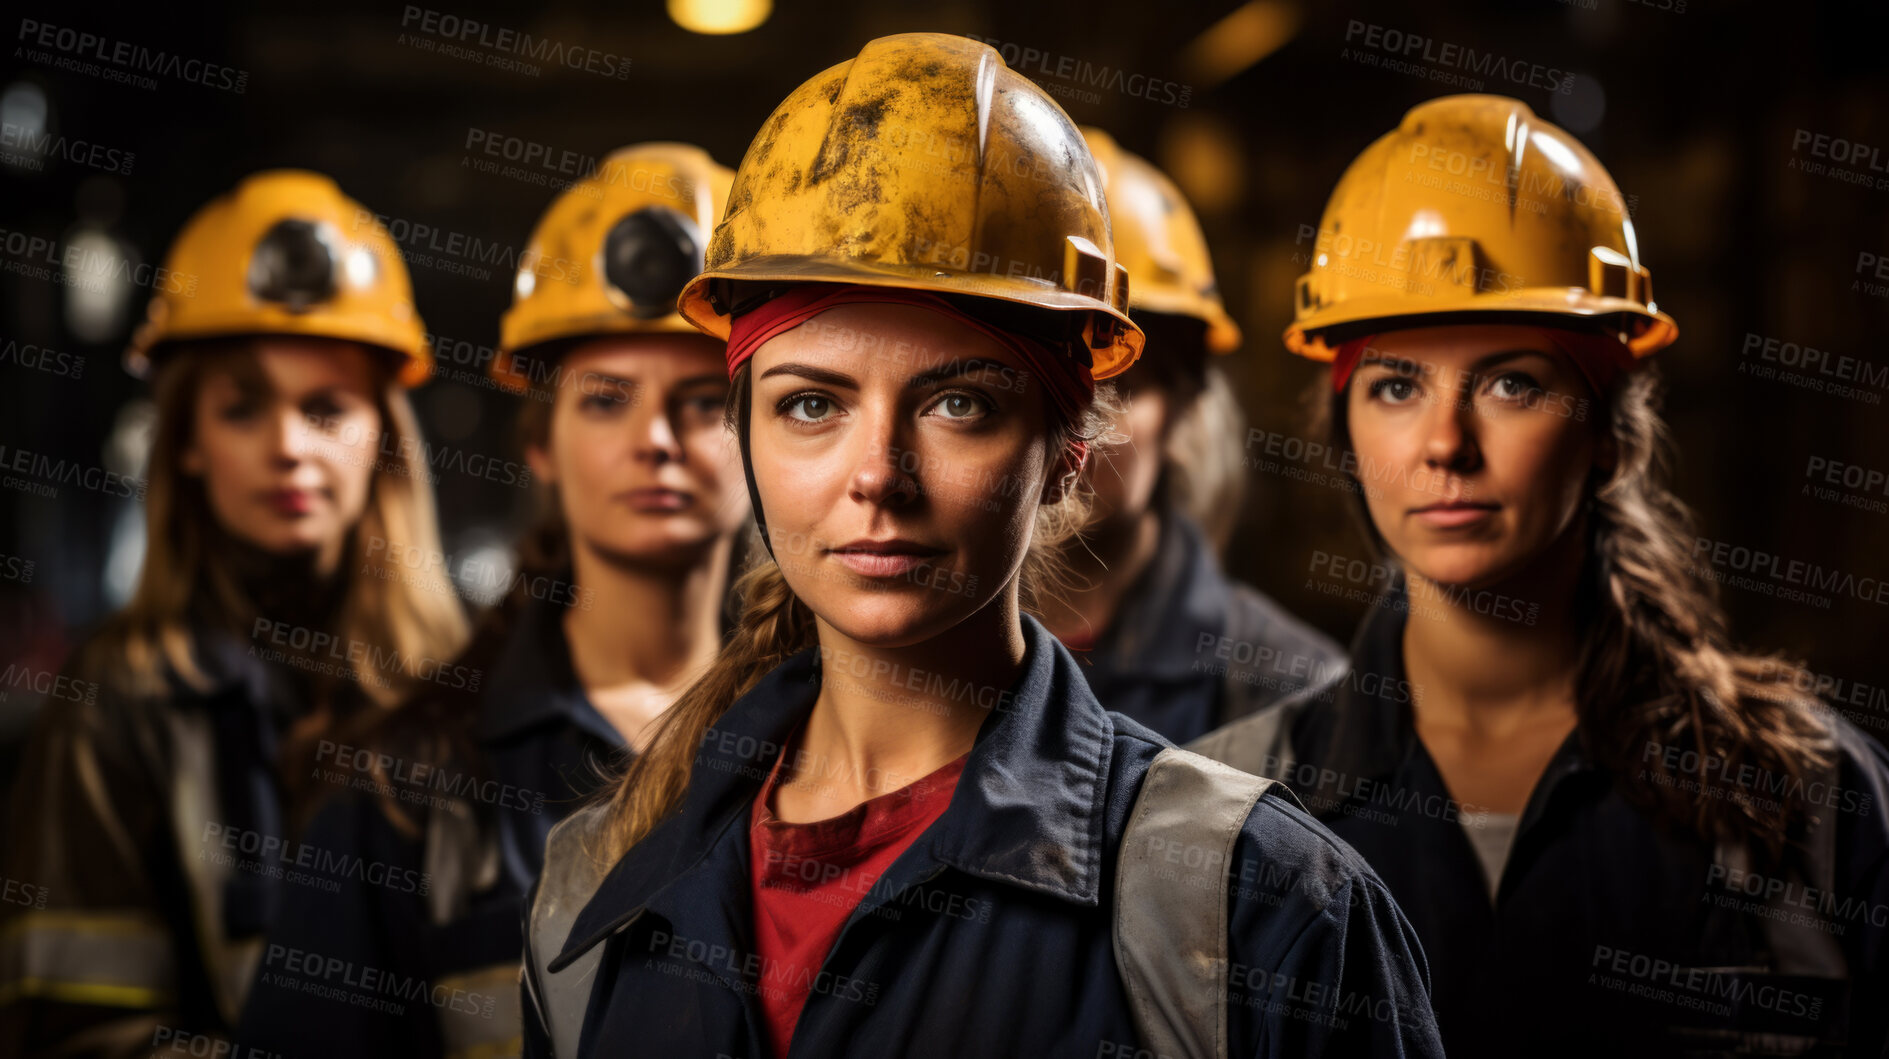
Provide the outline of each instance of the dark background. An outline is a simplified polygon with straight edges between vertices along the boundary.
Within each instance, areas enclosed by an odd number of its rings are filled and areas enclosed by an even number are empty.
[[[710,37],[681,30],[658,4],[553,4],[516,8],[433,0],[417,6],[629,59],[624,80],[547,65],[535,76],[424,50],[404,4],[283,7],[53,4],[32,0],[9,15],[0,90],[33,85],[46,101],[48,130],[134,156],[127,174],[47,158],[38,172],[0,163],[0,229],[66,241],[88,226],[113,237],[143,262],[158,261],[188,214],[256,169],[290,165],[325,171],[376,213],[520,249],[554,189],[471,168],[468,132],[513,136],[591,157],[650,138],[694,141],[732,167],[771,108],[798,84],[882,35],[918,29],[967,33],[1047,55],[1028,70],[1081,123],[1099,125],[1173,174],[1195,200],[1246,347],[1226,359],[1250,418],[1268,430],[1304,434],[1300,398],[1315,370],[1283,351],[1299,225],[1317,225],[1326,195],[1348,161],[1419,101],[1464,89],[1356,60],[1359,22],[1577,75],[1569,95],[1485,78],[1485,90],[1516,96],[1583,139],[1632,197],[1642,256],[1683,337],[1659,357],[1679,459],[1676,484],[1708,537],[1862,577],[1889,578],[1889,514],[1807,496],[1812,457],[1889,472],[1888,386],[1870,403],[1740,373],[1748,334],[1883,363],[1889,284],[1857,271],[1859,253],[1889,254],[1889,19],[1883,4],[1721,4],[1686,0],[1428,4],[924,3],[786,3],[751,33]],[[82,333],[69,322],[68,287],[0,271],[0,340],[86,358],[77,379],[0,358],[0,446],[113,468],[137,452],[136,431],[107,453],[114,425],[134,421],[144,386],[121,370],[120,351],[150,291],[128,289],[127,315]],[[136,525],[133,503],[64,485],[56,499],[0,491],[0,641],[13,672],[54,670],[76,639],[114,604],[104,573],[115,524]],[[1336,636],[1347,638],[1360,609],[1316,589],[1311,554],[1369,555],[1337,492],[1256,472],[1229,566]],[[1723,593],[1741,642],[1794,653],[1889,722],[1889,609],[1837,593],[1827,609],[1737,588]],[[22,17],[246,70],[241,94],[158,75],[153,91],[34,63],[18,36]],[[416,300],[430,332],[490,347],[510,296],[511,270],[498,265],[483,278],[416,266]],[[442,379],[415,394],[430,439],[497,456],[509,455],[510,398]],[[448,553],[502,538],[523,511],[523,491],[449,472],[437,486]],[[1792,145],[1798,129],[1884,149],[1867,186],[1797,169],[1820,158]],[[1055,77],[1062,56],[1188,87],[1186,106]],[[19,685],[0,689],[0,736],[23,725],[38,697]],[[1217,70],[1202,39],[1237,56]],[[1237,7],[1243,20],[1208,33]]]

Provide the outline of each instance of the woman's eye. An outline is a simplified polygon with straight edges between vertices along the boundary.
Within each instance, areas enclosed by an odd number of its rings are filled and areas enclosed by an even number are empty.
[[[966,420],[976,418],[990,411],[990,403],[978,395],[962,392],[952,392],[942,396],[932,407],[940,413],[944,418]]]
[[[726,404],[726,395],[704,395],[690,398],[685,403],[685,409],[690,415],[702,418],[719,418],[723,414]]]
[[[243,422],[253,417],[260,411],[259,403],[250,400],[241,400],[224,406],[220,417],[231,422]]]
[[[588,412],[605,412],[612,411],[623,406],[626,402],[621,395],[608,391],[598,391],[583,394],[580,398],[580,410]]]
[[[1495,378],[1491,384],[1491,393],[1499,399],[1513,401],[1532,401],[1538,398],[1542,392],[1540,385],[1533,377],[1521,372],[1509,372]]]
[[[833,400],[820,394],[805,393],[789,397],[778,406],[779,410],[793,420],[809,423],[823,422],[830,418],[835,409]]]
[[[1388,375],[1371,382],[1369,392],[1372,397],[1388,404],[1404,404],[1415,396],[1416,386],[1414,380],[1400,375]]]

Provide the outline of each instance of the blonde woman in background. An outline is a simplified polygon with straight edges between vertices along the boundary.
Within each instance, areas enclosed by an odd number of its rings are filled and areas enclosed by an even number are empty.
[[[128,356],[154,386],[157,422],[146,496],[147,553],[134,599],[78,650],[67,671],[84,695],[49,701],[36,722],[14,793],[5,874],[43,889],[44,907],[0,906],[0,1053],[140,1054],[167,1040],[219,1040],[234,1024],[288,874],[305,865],[294,836],[297,807],[318,787],[319,746],[354,715],[387,707],[423,683],[471,679],[448,664],[464,642],[465,622],[452,587],[439,573],[386,577],[367,557],[374,540],[438,549],[433,500],[406,389],[427,379],[432,364],[398,249],[366,210],[317,173],[273,170],[252,176],[190,218],[166,258],[168,276]]]
[[[1094,492],[1091,522],[1062,552],[1069,571],[1061,591],[1045,596],[1039,617],[1078,657],[1098,700],[1177,742],[1188,742],[1329,676],[1344,660],[1339,646],[1256,589],[1228,578],[1220,563],[1238,517],[1242,491],[1244,423],[1224,372],[1211,360],[1238,348],[1242,335],[1222,304],[1204,234],[1179,189],[1160,171],[1093,128],[1082,130],[1103,177],[1117,255],[1130,274],[1131,314],[1148,335],[1143,355],[1114,383],[1125,407],[1117,433],[1095,453],[1085,479]],[[1240,541],[1240,554],[1253,553],[1253,541]]]

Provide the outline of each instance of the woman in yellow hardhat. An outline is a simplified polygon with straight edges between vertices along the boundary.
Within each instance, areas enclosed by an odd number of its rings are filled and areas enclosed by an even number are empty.
[[[701,270],[707,239],[726,202],[733,174],[695,146],[651,142],[618,150],[550,205],[525,249],[492,371],[496,381],[520,396],[519,434],[538,483],[539,512],[504,600],[486,616],[461,662],[485,673],[479,687],[422,694],[337,751],[331,768],[368,782],[370,790],[337,799],[314,819],[307,841],[430,879],[425,892],[361,880],[293,893],[277,922],[243,1021],[239,1044],[288,1059],[338,1055],[507,1055],[520,1050],[517,983],[523,898],[539,872],[547,832],[595,788],[608,762],[648,743],[655,718],[712,663],[721,645],[723,600],[749,503],[734,441],[722,424],[728,385],[722,341],[699,333],[673,309],[681,286]],[[447,1002],[385,1006],[341,1004],[314,988],[325,979],[293,953],[311,953],[446,990]]]
[[[729,404],[769,558],[743,579],[743,613],[715,668],[680,698],[609,798],[554,828],[527,926],[528,1055],[1108,1055],[1203,1041],[1243,1054],[1436,1054],[1421,961],[1395,908],[1356,858],[1263,783],[1182,752],[1095,701],[1072,658],[1025,610],[1061,537],[1082,522],[1076,483],[1099,422],[1097,384],[1124,370],[1140,350],[1093,160],[1067,115],[988,47],[958,36],[912,34],[883,38],[801,86],[772,114],[744,157],[703,273],[682,292],[683,315],[728,342]],[[1371,1016],[1294,1018],[1287,992],[1309,986],[1325,997],[1370,998]]]
[[[1260,592],[1226,577],[1219,560],[1238,517],[1244,424],[1224,374],[1209,358],[1238,349],[1241,335],[1221,301],[1204,235],[1184,198],[1168,177],[1097,129],[1082,130],[1103,178],[1117,257],[1130,276],[1132,316],[1147,334],[1147,346],[1135,364],[1115,381],[1124,407],[1111,443],[1097,449],[1086,476],[1094,494],[1090,522],[1065,551],[1068,591],[1041,601],[1041,619],[1083,661],[1085,674],[1100,701],[1178,742],[1187,742],[1328,676],[1344,664],[1339,646]]]
[[[438,549],[432,496],[406,389],[427,379],[432,363],[401,256],[373,216],[318,173],[278,171],[256,174],[202,209],[183,227],[166,260],[168,276],[128,354],[131,368],[152,380],[158,414],[146,495],[146,556],[133,600],[77,652],[70,671],[88,690],[82,701],[51,701],[38,719],[14,793],[6,873],[44,888],[45,908],[0,907],[0,1027],[16,1053],[144,1050],[165,1039],[210,1041],[234,1024],[295,853],[294,816],[318,781],[319,746],[353,715],[389,705],[422,683],[455,677],[443,664],[462,646],[465,622],[451,585],[436,571],[387,578],[370,556],[375,541]]]
[[[1350,671],[1326,690],[1213,733],[1197,748],[1233,765],[1284,779],[1382,874],[1423,937],[1435,974],[1438,1016],[1451,1056],[1761,1054],[1879,1054],[1885,1040],[1881,1004],[1889,919],[1852,910],[1889,907],[1889,757],[1811,695],[1797,666],[1734,648],[1683,506],[1665,484],[1667,449],[1648,357],[1677,338],[1677,325],[1655,302],[1631,217],[1613,180],[1581,143],[1510,98],[1460,95],[1422,104],[1354,161],[1333,192],[1285,339],[1292,351],[1331,363],[1331,441],[1350,459],[1366,524],[1385,561],[1337,561],[1322,577],[1389,587],[1356,636]]]

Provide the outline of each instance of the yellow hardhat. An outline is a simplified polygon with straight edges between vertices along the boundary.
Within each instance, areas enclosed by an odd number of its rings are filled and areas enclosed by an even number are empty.
[[[1677,324],[1656,306],[1626,204],[1609,174],[1576,138],[1540,118],[1519,100],[1493,95],[1459,95],[1431,100],[1408,111],[1399,127],[1370,145],[1346,170],[1329,200],[1312,249],[1310,269],[1297,282],[1294,320],[1283,335],[1290,351],[1318,360],[1332,360],[1337,344],[1362,332],[1478,318],[1532,320],[1579,318],[1613,322],[1634,356],[1647,356],[1677,339]]]
[[[1082,131],[1104,181],[1116,259],[1126,268],[1132,284],[1131,312],[1152,312],[1189,317],[1207,325],[1206,346],[1212,353],[1227,354],[1241,345],[1241,330],[1224,309],[1205,237],[1192,210],[1173,181],[1143,158],[1120,148],[1104,130],[1085,126]]]
[[[326,175],[300,170],[274,170],[254,174],[192,215],[168,251],[166,270],[186,281],[159,289],[126,354],[126,369],[144,378],[166,343],[221,337],[272,334],[325,337],[352,341],[387,350],[403,358],[397,378],[408,387],[424,382],[432,372],[432,357],[399,249],[373,213],[345,195]]]
[[[681,287],[703,269],[706,243],[727,202],[733,171],[716,163],[702,148],[680,143],[646,143],[616,150],[591,175],[559,195],[537,224],[517,274],[513,303],[502,318],[500,351],[491,364],[492,377],[512,388],[524,388],[531,372],[520,352],[552,340],[602,334],[697,331],[675,309]],[[570,275],[555,275],[544,263],[565,263]]]
[[[873,40],[857,56],[806,81],[772,112],[736,172],[727,212],[708,248],[706,268],[681,294],[680,312],[704,332],[727,339],[731,312],[746,298],[784,285],[815,282],[862,284],[972,296],[1038,308],[1070,338],[1087,342],[1096,380],[1119,374],[1140,354],[1142,331],[1128,319],[1128,275],[1115,260],[1100,177],[1078,130],[1052,98],[1006,66],[995,49],[966,37],[916,32]]]

